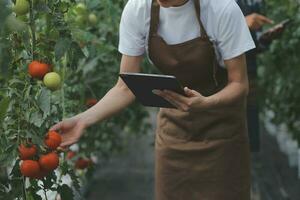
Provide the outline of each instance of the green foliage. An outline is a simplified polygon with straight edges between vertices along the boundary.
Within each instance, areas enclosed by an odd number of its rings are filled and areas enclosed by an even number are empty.
[[[60,171],[62,175],[58,177],[54,172],[42,180],[28,179],[21,176],[19,168],[20,162],[17,149],[19,144],[31,142],[37,145],[39,154],[46,153],[46,149],[43,142],[44,137],[50,127],[64,118],[70,117],[87,109],[85,103],[88,98],[101,99],[106,93],[117,81],[119,70],[120,55],[117,50],[119,22],[122,10],[125,4],[124,0],[92,0],[80,2],[86,7],[78,8],[79,1],[71,0],[60,0],[56,1],[44,0],[29,0],[30,6],[30,13],[18,17],[11,10],[12,1],[0,1],[0,87],[0,168],[0,173],[5,175],[0,184],[0,199],[19,199],[25,196],[29,199],[44,199],[38,192],[56,191],[61,194],[63,199],[73,199],[73,193],[70,187],[61,183],[61,178],[68,175],[73,183],[72,187],[79,191],[81,185],[78,179],[82,173],[74,169],[74,161],[65,159],[66,153],[61,153]],[[119,115],[88,129],[78,144],[79,148],[78,156],[89,158],[93,155],[98,155],[104,158],[108,158],[122,149],[122,145],[126,136],[119,134],[123,132],[144,134],[149,126],[143,120],[149,115],[140,104],[134,104]],[[32,79],[28,74],[28,64],[33,60],[37,60],[51,65],[52,70],[60,74],[63,82],[62,89],[55,91],[51,91],[46,88],[41,80]],[[97,20],[90,21],[89,13],[95,13]],[[11,173],[5,174],[9,166],[13,166]]]
[[[291,18],[293,21],[286,29],[281,38],[274,41],[270,47],[270,50],[260,56],[260,84],[263,91],[262,93],[263,105],[265,109],[269,109],[275,111],[275,116],[273,120],[276,124],[282,123],[287,124],[294,136],[300,141],[300,128],[299,124],[300,116],[300,105],[299,107],[300,92],[298,88],[300,87],[300,59],[299,55],[300,49],[300,8],[299,1],[293,0],[268,0],[266,3],[265,13],[276,22],[278,22],[287,18]]]

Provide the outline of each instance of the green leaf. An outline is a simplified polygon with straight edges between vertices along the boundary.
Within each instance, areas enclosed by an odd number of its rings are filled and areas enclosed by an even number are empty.
[[[0,124],[2,123],[6,115],[8,107],[9,107],[9,98],[6,97],[0,101]]]
[[[20,169],[19,165],[20,167],[20,160],[17,160],[14,165],[10,174],[10,176],[15,177],[21,177],[22,176],[19,167]]]
[[[76,69],[78,61],[80,61],[78,60],[85,57],[85,56],[79,45],[75,42],[72,42],[71,49],[71,50],[68,55],[69,55],[70,62],[69,64],[72,69]]]
[[[94,70],[98,63],[99,57],[99,56],[91,60],[87,63],[84,65],[83,72],[84,76],[86,76],[86,74],[92,71],[94,71]]]
[[[69,170],[68,175],[69,173],[70,178],[72,179],[73,185],[77,192],[80,192],[80,184],[78,178],[75,173],[74,170]]]
[[[35,133],[31,131],[26,130],[26,136],[29,138],[31,138],[33,143],[38,144],[42,144],[43,142],[43,138],[39,135],[38,135]]]
[[[73,190],[68,186],[69,185],[64,184],[63,185],[58,187],[58,193],[60,194],[62,199],[65,200],[73,200],[74,198]]]
[[[60,168],[62,175],[66,175],[70,166],[66,163],[68,162],[63,162],[60,167]]]
[[[39,127],[41,127],[42,124],[44,120],[43,121],[43,117],[41,113],[39,112],[35,112],[31,114],[30,117],[30,122],[36,126]]]
[[[43,112],[43,116],[44,118],[48,116],[50,113],[50,109],[51,105],[50,101],[51,97],[51,93],[50,90],[48,90],[44,88],[43,88],[37,100],[37,102],[40,108]]]
[[[39,195],[36,193],[34,192],[36,191],[34,191],[30,193],[27,198],[29,200],[43,200],[43,198]]]
[[[43,185],[47,188],[51,188],[53,186],[57,179],[56,174],[53,172],[52,172],[44,179],[43,180]]]
[[[69,49],[71,45],[72,41],[68,38],[60,38],[57,42],[55,46],[55,56],[56,60],[58,60],[62,58]]]

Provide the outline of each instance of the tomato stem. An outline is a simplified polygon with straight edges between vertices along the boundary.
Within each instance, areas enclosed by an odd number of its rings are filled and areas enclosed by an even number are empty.
[[[65,62],[61,62],[62,66],[61,74],[62,82],[61,89],[61,93],[62,109],[62,117],[64,120],[65,116],[65,93],[64,89],[65,77],[66,66],[68,61],[67,56],[67,55],[64,56]]]
[[[36,59],[35,58],[35,53],[36,43],[35,24],[34,13],[33,4],[33,0],[29,0],[30,8],[29,14],[30,18],[30,26],[32,37],[32,50],[31,48],[32,60]]]
[[[43,181],[43,188],[45,199],[46,200],[48,200],[47,193],[44,182],[44,179]]]
[[[23,182],[22,186],[23,185],[22,189],[23,191],[23,199],[26,200],[27,200],[26,191],[26,184],[25,186],[26,182],[26,177],[23,176],[22,182]]]

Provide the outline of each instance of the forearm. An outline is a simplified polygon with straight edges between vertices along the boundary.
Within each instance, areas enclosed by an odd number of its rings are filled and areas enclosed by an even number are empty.
[[[111,117],[120,112],[134,102],[135,98],[135,97],[127,87],[115,85],[112,89],[108,91],[104,97],[94,106],[82,113],[74,117],[79,118],[80,118],[87,127],[98,122],[100,122]]]
[[[248,84],[248,80],[244,82],[232,82],[227,85],[224,89],[217,93],[211,96],[207,97],[207,99],[209,103],[209,107],[211,108],[215,108],[234,105],[244,99],[245,99],[248,94],[249,88]]]
[[[228,76],[228,83],[226,87],[217,93],[209,97],[208,98],[208,102],[210,102],[210,106],[215,107],[221,107],[234,105],[239,102],[244,102],[240,100],[243,100],[248,95],[249,89],[247,70],[246,58],[244,54],[234,59],[233,59],[225,61],[225,65],[227,66]]]

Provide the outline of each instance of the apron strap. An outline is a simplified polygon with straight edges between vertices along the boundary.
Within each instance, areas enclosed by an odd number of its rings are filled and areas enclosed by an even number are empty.
[[[152,0],[151,11],[150,28],[150,36],[154,36],[157,35],[159,23],[159,15],[160,7],[157,2],[157,0]]]
[[[209,38],[207,33],[201,20],[201,11],[200,0],[194,0],[195,9],[196,11],[197,19],[200,25],[200,29],[201,37],[204,38]]]

